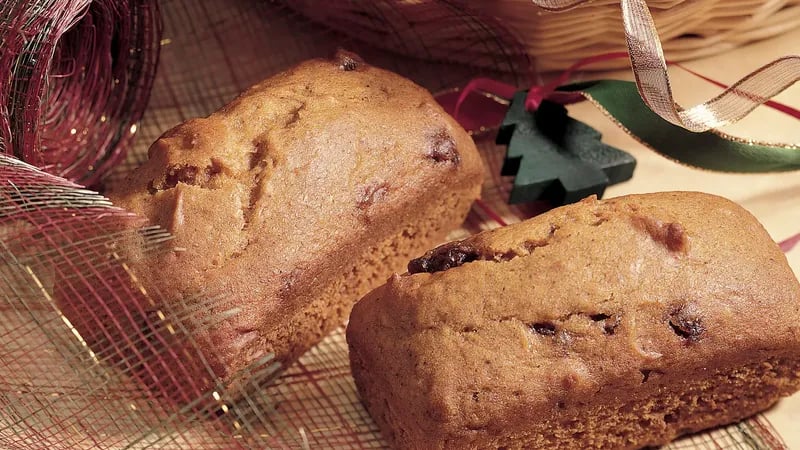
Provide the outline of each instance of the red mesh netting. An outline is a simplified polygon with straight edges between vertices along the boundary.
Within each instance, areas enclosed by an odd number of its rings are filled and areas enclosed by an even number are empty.
[[[39,1],[7,1],[0,5],[0,41],[2,45],[0,65],[11,77],[0,88],[0,151],[13,155],[55,174],[90,185],[120,160],[133,137],[136,124],[144,111],[157,62],[159,46],[159,17],[156,0],[43,0]]]

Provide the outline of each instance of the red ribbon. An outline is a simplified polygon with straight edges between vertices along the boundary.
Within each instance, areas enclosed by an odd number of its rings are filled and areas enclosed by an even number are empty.
[[[495,211],[485,202],[480,199],[476,199],[476,205],[484,211],[488,217],[495,221],[499,225],[502,227],[507,226],[507,222]]]
[[[615,59],[628,58],[627,52],[613,52],[589,57],[580,60],[568,68],[555,79],[545,85],[539,86],[534,86],[529,89],[526,99],[525,105],[528,110],[536,110],[544,100],[548,98],[561,86],[568,83],[574,72],[583,67],[597,63]]]
[[[800,242],[800,233],[799,233],[779,243],[779,246],[784,253],[787,253],[797,246]]]

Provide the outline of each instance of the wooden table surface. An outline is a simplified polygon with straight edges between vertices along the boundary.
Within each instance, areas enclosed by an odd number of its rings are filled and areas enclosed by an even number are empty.
[[[781,241],[800,232],[800,172],[758,175],[720,174],[692,168],[673,163],[641,145],[619,129],[591,105],[584,103],[570,107],[572,116],[588,123],[602,132],[604,141],[632,153],[639,162],[634,177],[630,182],[608,188],[606,197],[635,193],[675,190],[692,190],[708,192],[729,198],[741,204],[757,217],[776,241]],[[730,84],[758,67],[780,56],[800,54],[800,26],[799,28],[780,37],[756,43],[721,55],[686,63],[687,67],[723,83]],[[724,129],[735,136],[791,143],[800,145],[800,121],[789,116],[766,107],[761,107],[742,121]],[[790,449],[800,449],[800,392],[782,401],[766,415],[784,439]],[[719,94],[720,89],[678,68],[670,68],[672,86],[678,102],[686,108]],[[796,84],[775,99],[780,102],[800,109],[800,84]],[[800,277],[800,244],[786,255],[795,273]],[[616,72],[598,75],[604,77],[632,79],[630,72]]]

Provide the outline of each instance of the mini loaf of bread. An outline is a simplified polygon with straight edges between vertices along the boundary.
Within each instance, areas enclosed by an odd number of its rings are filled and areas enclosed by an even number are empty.
[[[554,210],[530,220],[442,246],[409,263],[409,273],[396,276],[361,300],[352,312],[347,331],[352,370],[362,399],[388,440],[397,448],[420,449],[490,448],[599,448],[632,449],[663,444],[682,434],[736,421],[762,410],[800,387],[800,287],[783,254],[755,218],[733,202],[707,194],[674,192],[623,197],[600,202],[593,198]]]
[[[209,308],[209,315],[232,310],[231,316],[197,332],[198,341],[210,343],[205,350],[214,374],[224,380],[266,354],[274,353],[278,361],[289,363],[346,320],[353,303],[405,265],[408,259],[443,241],[447,233],[460,225],[480,192],[483,170],[480,157],[469,135],[444,112],[428,92],[401,76],[364,64],[355,54],[340,52],[331,60],[310,60],[254,86],[208,118],[190,120],[165,133],[149,150],[149,159],[109,195],[115,203],[168,229],[174,236],[175,252],[134,262],[135,275],[176,302],[201,297],[223,299]]]

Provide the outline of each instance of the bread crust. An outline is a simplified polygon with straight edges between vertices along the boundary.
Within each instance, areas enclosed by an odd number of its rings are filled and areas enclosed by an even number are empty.
[[[441,241],[464,220],[474,199],[479,197],[483,171],[481,159],[469,135],[445,113],[428,92],[407,79],[364,63],[356,54],[340,51],[330,60],[311,60],[257,84],[208,118],[190,120],[169,131],[150,147],[147,161],[108,194],[115,203],[168,229],[174,236],[174,252],[133,259],[132,268],[145,285],[157,287],[164,297],[175,304],[199,298],[219,298],[209,307],[208,316],[232,310],[230,317],[193,333],[204,346],[215,376],[226,379],[271,352],[286,365],[346,320],[353,302],[403,267],[408,258]]]
[[[603,201],[591,198],[523,222],[441,246],[409,264],[412,274],[397,275],[361,300],[352,312],[347,331],[352,370],[363,401],[389,441],[397,448],[636,448],[665,444],[679,435],[739,420],[763,409],[800,388],[800,287],[782,252],[752,215],[729,200],[701,193],[674,192],[622,197]]]

